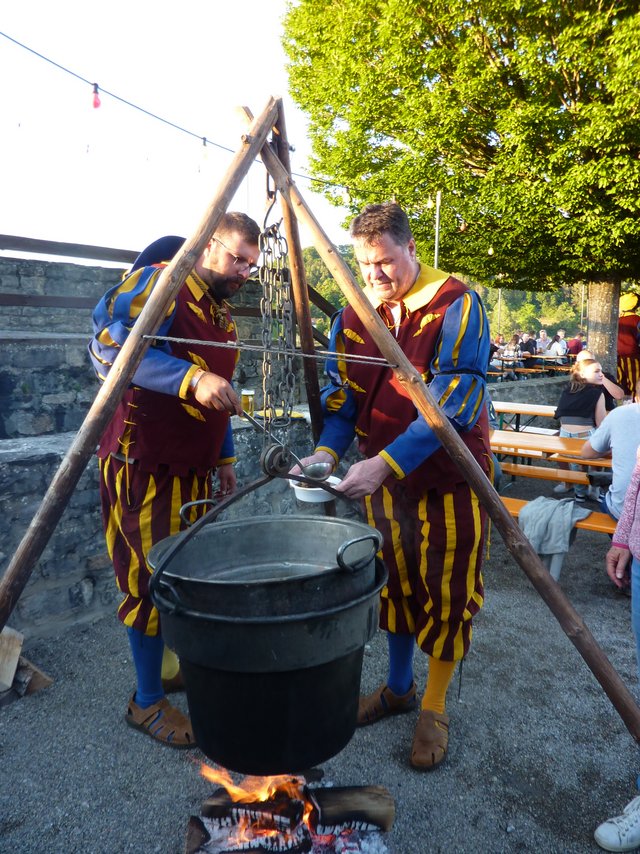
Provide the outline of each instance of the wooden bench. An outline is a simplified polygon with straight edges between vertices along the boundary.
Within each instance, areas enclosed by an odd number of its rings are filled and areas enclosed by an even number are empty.
[[[503,474],[508,474],[514,477],[518,476],[560,482],[589,485],[588,476],[586,472],[563,469],[552,467],[547,467],[528,464],[523,464],[504,462],[501,466]]]
[[[617,522],[607,513],[597,512],[591,512],[589,516],[575,523],[575,528],[613,535]],[[501,496],[502,501],[511,516],[518,518],[519,514],[522,509],[528,502],[522,499],[512,498]]]

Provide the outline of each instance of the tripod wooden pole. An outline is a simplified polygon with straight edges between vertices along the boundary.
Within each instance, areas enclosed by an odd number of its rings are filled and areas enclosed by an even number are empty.
[[[597,679],[635,740],[640,742],[640,710],[632,695],[558,584],[554,581],[531,545],[504,506],[499,496],[476,461],[443,414],[420,375],[409,361],[356,282],[348,268],[307,205],[288,172],[271,149],[266,145],[260,154],[280,191],[289,201],[296,216],[311,232],[317,250],[348,300],[371,335],[405,390],[478,496],[504,540],[507,547],[554,615]]]
[[[145,337],[157,331],[171,303],[201,254],[242,181],[264,143],[277,117],[278,109],[276,100],[272,98],[258,118],[252,123],[240,149],[233,158],[208,209],[194,234],[162,273],[158,282],[135,324],[60,466],[0,582],[0,632],[5,625],[36,563],[52,534],[82,474],[135,371],[151,342]]]

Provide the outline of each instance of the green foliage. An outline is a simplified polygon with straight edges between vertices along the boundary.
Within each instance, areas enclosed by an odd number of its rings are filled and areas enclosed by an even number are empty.
[[[303,260],[307,284],[316,290],[337,309],[346,304],[346,299],[314,247],[307,247],[302,250]],[[330,329],[330,318],[317,307],[311,303],[311,314],[313,325],[328,337]],[[336,247],[342,257],[356,277],[360,276],[359,271],[354,255],[353,249],[349,244]]]
[[[348,187],[353,214],[366,203],[394,198],[408,210],[423,258],[433,257],[434,217],[426,202],[439,188],[442,192],[440,255],[442,268],[459,271],[478,282],[528,290],[554,290],[558,282],[615,281],[640,278],[640,98],[640,14],[636,0],[475,0],[335,0],[296,0],[288,9],[284,28],[292,95],[310,118],[314,175]],[[343,191],[329,188],[326,194],[337,202]]]

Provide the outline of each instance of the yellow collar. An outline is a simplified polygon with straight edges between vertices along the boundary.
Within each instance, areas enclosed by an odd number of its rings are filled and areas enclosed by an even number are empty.
[[[450,278],[448,273],[438,270],[420,262],[420,270],[417,278],[411,289],[402,299],[405,305],[409,311],[414,311],[427,305],[434,297],[442,285]],[[376,309],[382,302],[370,287],[366,287],[364,293]]]
[[[193,269],[185,281],[193,297],[198,301],[204,296],[208,289],[205,283]]]

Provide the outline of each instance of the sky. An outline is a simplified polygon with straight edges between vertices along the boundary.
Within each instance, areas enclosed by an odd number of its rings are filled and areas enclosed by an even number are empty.
[[[289,97],[285,55],[280,43],[286,0],[183,0],[178,5],[161,0],[113,0],[89,4],[84,0],[24,0],[3,4],[0,27],[0,121],[0,234],[139,250],[163,234],[194,234],[246,130],[237,108],[245,104],[259,115],[271,95],[283,98],[293,173],[309,175],[305,117]],[[348,243],[348,235],[342,226],[348,211],[330,205],[321,195],[311,192],[309,180],[294,177],[299,190],[333,243]],[[262,225],[266,211],[266,174],[261,162],[255,163],[229,208],[246,211]],[[99,83],[101,107],[94,109],[92,82]],[[311,235],[301,226],[302,246],[311,245]],[[189,132],[185,133],[145,113],[153,114]],[[107,92],[140,108],[126,106]]]

